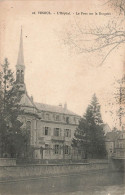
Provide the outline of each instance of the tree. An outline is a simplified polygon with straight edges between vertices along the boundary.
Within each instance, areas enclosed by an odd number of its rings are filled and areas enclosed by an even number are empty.
[[[73,30],[68,32],[68,34],[66,31],[66,38],[64,42],[66,44],[70,46],[70,48],[74,49],[79,53],[91,53],[98,56],[100,60],[98,65],[97,63],[97,67],[103,65],[105,61],[114,50],[117,49],[125,43],[125,1],[123,0],[106,0],[104,4],[104,1],[100,0],[102,8],[102,4],[105,8],[110,7],[116,14],[117,12],[117,16],[115,19],[114,17],[107,21],[107,23],[95,26],[83,26],[76,20],[74,21]]]
[[[17,86],[15,81],[14,78],[13,73],[9,67],[9,64],[7,58],[6,58],[3,65],[2,66],[2,70],[0,73],[0,153],[1,157],[8,155],[11,157],[13,157],[22,153],[24,149],[24,145],[25,135],[24,131],[22,131],[22,124],[19,120],[19,116],[22,111],[21,110],[20,104],[19,104],[22,94],[19,89],[19,86]]]
[[[68,34],[66,31],[66,37],[64,43],[68,45],[72,49],[81,54],[83,53],[92,56],[92,59],[96,57],[96,66],[99,67],[103,66],[110,55],[113,51],[120,49],[120,47],[124,47],[125,41],[125,0],[99,0],[101,6],[100,8],[104,7],[104,11],[106,8],[113,11],[115,14],[107,19],[105,23],[101,22],[101,24],[96,23],[96,25],[92,25],[85,26],[84,23],[80,23],[78,19],[75,19],[72,31],[68,31]],[[125,102],[124,104],[120,102],[121,100],[121,96],[123,100],[125,92],[123,92],[123,87],[119,86],[119,88],[117,94],[117,99],[115,93],[111,99],[115,97],[119,103],[119,107],[117,111],[115,113],[117,114],[115,115],[119,117],[120,122],[120,126],[122,126],[122,119],[121,121],[122,116],[125,116]],[[115,119],[114,114],[112,108],[108,108],[109,112]],[[125,77],[125,69],[124,67],[123,74],[124,79]],[[122,91],[121,93],[121,89],[122,87]],[[123,80],[123,78],[120,79]]]
[[[119,108],[117,109],[117,113],[116,113],[119,119],[119,127],[120,125],[121,129],[124,129],[125,127],[125,123],[124,119],[125,113],[125,73],[122,78],[118,80],[117,80],[116,84],[118,84],[118,86],[116,86],[116,89],[114,94],[115,102],[118,106]]]
[[[84,116],[80,120],[78,128],[76,129],[75,136],[73,140],[73,146],[84,152],[84,154],[85,158],[92,157],[92,158],[103,157],[106,155],[105,140],[103,128],[103,122],[101,116],[100,110],[100,106],[97,99],[95,93],[92,98],[91,104],[88,107]]]
[[[125,1],[123,0],[108,0],[108,2],[107,0],[105,4],[108,4],[108,6],[113,8],[115,10],[113,11],[117,11],[119,14],[120,15],[123,13],[125,16]]]

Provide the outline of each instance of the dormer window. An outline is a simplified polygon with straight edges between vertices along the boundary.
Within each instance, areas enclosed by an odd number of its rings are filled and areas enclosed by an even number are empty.
[[[76,118],[74,116],[74,122],[76,125]]]
[[[50,116],[47,112],[46,116],[46,120],[50,120]]]
[[[56,115],[56,121],[59,121],[60,120],[60,116],[58,115]]]
[[[69,117],[66,117],[66,123],[69,124]]]

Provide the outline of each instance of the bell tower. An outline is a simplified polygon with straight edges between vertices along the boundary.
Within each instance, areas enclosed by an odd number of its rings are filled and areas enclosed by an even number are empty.
[[[20,40],[19,51],[17,60],[16,69],[16,82],[18,86],[19,86],[21,91],[25,91],[26,90],[24,81],[25,67],[24,60],[23,49],[23,45],[22,30],[22,26],[21,28]]]

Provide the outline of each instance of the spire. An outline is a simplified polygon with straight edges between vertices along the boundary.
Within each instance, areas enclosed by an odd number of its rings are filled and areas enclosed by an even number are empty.
[[[17,62],[16,67],[16,83],[21,86],[21,90],[25,90],[24,91],[26,90],[24,80],[25,67],[24,63],[23,48],[23,44],[22,31],[22,27],[21,27],[20,42],[19,50]]]
[[[24,62],[23,49],[23,44],[22,31],[22,25],[21,28],[20,40],[19,53],[18,54],[17,65],[23,65],[24,67]]]

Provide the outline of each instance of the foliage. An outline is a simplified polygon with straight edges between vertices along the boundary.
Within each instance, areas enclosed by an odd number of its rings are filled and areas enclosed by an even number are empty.
[[[19,104],[22,94],[19,89],[19,85],[18,87],[15,82],[12,70],[9,68],[9,64],[7,59],[5,59],[4,63],[2,66],[2,70],[0,73],[0,153],[1,157],[5,156],[14,157],[23,153],[23,151],[25,152],[26,145],[25,142],[29,142],[29,134],[27,138],[26,135],[26,131],[23,131],[21,127],[22,127],[22,123],[19,120],[19,116],[22,111],[21,112],[20,104]]]
[[[84,157],[86,158],[90,157],[95,158],[101,158],[105,156],[106,155],[105,140],[103,128],[103,122],[101,116],[100,110],[100,106],[97,99],[95,93],[92,99],[91,103],[88,107],[85,114],[81,119],[79,123],[79,125],[75,133],[75,137],[73,140],[73,146],[78,148],[84,152]]]

